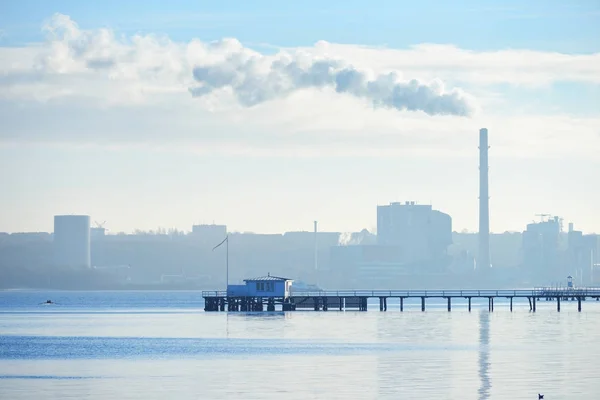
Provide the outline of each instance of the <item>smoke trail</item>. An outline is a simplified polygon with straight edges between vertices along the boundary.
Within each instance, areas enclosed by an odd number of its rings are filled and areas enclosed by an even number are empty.
[[[193,96],[198,97],[210,94],[217,89],[230,88],[241,104],[250,107],[271,100],[284,97],[298,90],[312,88],[316,89],[332,88],[337,92],[368,100],[376,107],[387,107],[400,110],[422,111],[431,115],[447,115],[470,116],[475,109],[463,92],[457,89],[445,91],[443,82],[436,80],[430,83],[424,83],[414,79],[406,81],[401,80],[400,73],[394,72],[373,76],[366,71],[361,71],[339,60],[327,59],[312,59],[308,56],[300,54],[293,56],[283,53],[272,58],[248,51],[239,45],[234,53],[213,64],[196,66],[193,70],[194,79],[199,85],[189,89]]]

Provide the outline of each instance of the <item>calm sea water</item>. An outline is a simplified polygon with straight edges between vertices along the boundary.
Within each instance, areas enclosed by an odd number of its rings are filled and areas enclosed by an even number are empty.
[[[540,302],[534,315],[525,303],[515,304],[514,312],[510,313],[507,303],[496,301],[494,313],[489,313],[483,302],[469,314],[464,303],[455,302],[451,313],[447,313],[445,303],[429,300],[427,312],[422,313],[417,302],[400,313],[398,304],[389,302],[387,312],[378,312],[378,304],[372,303],[368,312],[308,311],[264,313],[204,313],[201,295],[196,292],[62,292],[0,291],[0,399],[349,399],[536,399],[539,392],[549,399],[600,399],[600,373],[598,369],[600,352],[600,303],[587,300],[583,305],[583,312],[577,313],[576,303],[562,302],[562,312],[557,313],[555,303]],[[47,298],[56,301],[56,305],[41,305]]]

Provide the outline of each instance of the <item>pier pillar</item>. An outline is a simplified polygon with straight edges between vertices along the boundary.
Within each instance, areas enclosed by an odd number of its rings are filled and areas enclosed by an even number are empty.
[[[384,309],[384,298],[382,297],[379,298],[380,302],[380,311],[383,311]]]
[[[488,297],[488,310],[489,312],[493,312],[494,308],[494,298],[492,297]]]
[[[536,299],[537,298],[533,297],[533,312],[536,312]]]
[[[225,311],[225,299],[223,298],[222,297],[219,301],[219,307],[220,311]]]
[[[275,311],[275,303],[273,298],[269,298],[267,307],[267,311],[271,312]]]
[[[400,311],[403,312],[403,302],[404,298],[402,297],[400,297]]]
[[[363,307],[363,311],[367,311],[368,309],[368,299],[367,297],[363,297],[362,299]]]
[[[313,299],[314,305],[314,311],[319,311],[320,309],[320,302],[318,297],[314,297]]]
[[[510,310],[512,313],[513,309],[513,297],[510,297]]]
[[[468,311],[471,312],[471,297],[468,297]]]
[[[579,297],[577,298],[578,304],[578,312],[581,312],[581,304],[582,300],[581,297]]]
[[[532,311],[532,302],[531,297],[527,297],[529,302],[530,307],[530,311]]]
[[[558,297],[557,298],[557,312],[560,312],[560,304],[561,300],[560,296]]]
[[[387,311],[387,297],[384,297],[384,311]]]
[[[452,311],[451,310],[451,298],[449,297],[448,296],[447,301],[448,305],[447,303],[448,312]]]
[[[343,305],[345,301],[345,298],[341,297],[339,299],[339,311],[342,311],[343,309]]]
[[[328,309],[328,299],[327,297],[323,297],[322,299],[323,305],[323,311],[327,311]]]
[[[425,297],[421,297],[421,311],[424,312],[425,310]]]

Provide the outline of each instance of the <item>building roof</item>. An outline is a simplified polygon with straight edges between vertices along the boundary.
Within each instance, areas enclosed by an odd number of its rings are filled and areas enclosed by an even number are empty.
[[[245,282],[264,281],[291,281],[292,279],[282,277],[272,276],[269,274],[265,276],[249,279],[244,279]]]

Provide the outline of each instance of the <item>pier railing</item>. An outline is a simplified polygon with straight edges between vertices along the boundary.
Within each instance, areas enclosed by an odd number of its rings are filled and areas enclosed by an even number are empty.
[[[290,297],[401,297],[405,298],[416,297],[425,297],[429,298],[436,297],[440,298],[455,297],[536,297],[595,297],[600,296],[600,288],[549,288],[522,289],[514,290],[335,290],[313,291],[292,291]],[[202,297],[227,297],[227,291],[202,291]]]

